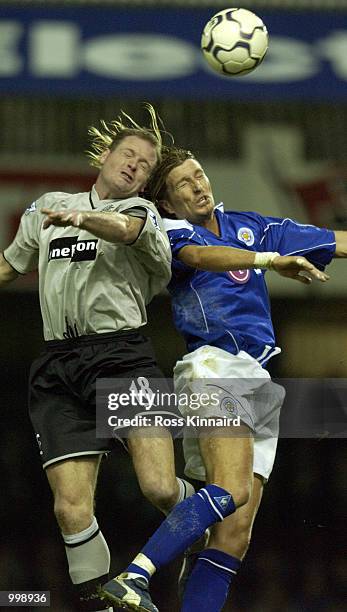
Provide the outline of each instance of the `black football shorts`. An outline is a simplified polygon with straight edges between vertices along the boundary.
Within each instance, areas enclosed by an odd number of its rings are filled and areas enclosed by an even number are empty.
[[[112,438],[96,438],[96,378],[132,378],[138,376],[144,376],[150,378],[164,378],[163,374],[157,366],[151,341],[137,331],[131,331],[98,334],[60,341],[49,341],[45,343],[45,350],[32,364],[30,372],[29,403],[29,412],[44,468],[58,461],[75,457],[101,454],[112,450],[116,441]]]

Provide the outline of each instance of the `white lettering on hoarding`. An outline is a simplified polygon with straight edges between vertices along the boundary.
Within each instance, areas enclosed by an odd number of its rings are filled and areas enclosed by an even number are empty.
[[[182,78],[192,74],[202,68],[210,73],[211,69],[207,65],[196,45],[182,39],[165,34],[151,33],[103,34],[86,39],[82,38],[82,30],[76,21],[41,20],[33,21],[28,28],[27,49],[21,54],[20,47],[25,32],[23,24],[14,20],[0,20],[0,77],[9,78],[17,76],[23,71],[27,58],[28,68],[33,78],[74,79],[84,70],[98,76],[111,79],[133,80],[165,80]],[[347,30],[336,30],[311,43],[288,37],[272,35],[269,51],[262,65],[255,71],[247,76],[247,82],[262,82],[273,83],[301,81],[315,76],[323,66],[323,62],[329,61],[333,71],[338,78],[347,81]],[[217,74],[213,73],[216,78],[221,78]]]
[[[317,46],[321,53],[321,55],[331,61],[335,74],[340,78],[347,81],[347,30],[335,31],[330,33],[329,37],[318,41]]]
[[[137,80],[160,80],[176,78],[181,78],[193,73],[198,68],[199,58],[193,45],[181,39],[157,34],[130,34],[100,36],[86,42],[84,48],[84,67],[91,72],[109,78]]]
[[[277,36],[271,38],[271,43],[265,59],[259,67],[253,72],[247,75],[247,80],[255,82],[283,82],[303,80],[314,76],[320,69],[319,57],[313,56],[311,44],[290,38]]]
[[[29,66],[33,76],[44,78],[72,78],[76,76],[83,67],[80,58],[81,49],[80,32],[78,25],[72,22],[60,21],[52,21],[40,20],[32,25],[29,31]]]
[[[20,57],[18,48],[24,28],[19,22],[4,20],[0,22],[0,55],[1,59],[0,66],[0,77],[11,77],[20,73],[24,66],[24,59]]]

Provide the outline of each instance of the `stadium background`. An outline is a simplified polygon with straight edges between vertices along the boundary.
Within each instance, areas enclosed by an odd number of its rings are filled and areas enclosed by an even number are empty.
[[[135,11],[147,11],[157,31],[167,31],[171,10],[179,12],[183,27],[196,16],[194,27],[201,31],[199,19],[229,5],[224,1],[81,1],[51,2],[0,2],[2,59],[0,63],[0,248],[4,248],[13,234],[21,211],[39,194],[49,190],[86,190],[94,177],[82,154],[87,147],[86,128],[100,119],[112,119],[121,107],[141,121],[140,101],[151,100],[180,145],[192,148],[205,163],[219,199],[224,199],[226,206],[281,216],[294,216],[300,221],[346,229],[347,205],[347,171],[346,154],[347,114],[346,0],[285,0],[238,2],[238,6],[253,9],[276,26],[288,22],[297,32],[297,38],[305,46],[289,49],[291,61],[312,66],[312,79],[271,79],[271,60],[269,56],[267,78],[256,80],[218,82],[214,92],[204,82],[204,74],[190,92],[188,75],[181,88],[175,78],[161,86],[160,80],[119,78],[119,73],[102,79],[90,70],[82,75],[58,61],[52,37],[51,74],[48,53],[45,64],[36,57],[36,75],[34,71],[35,23],[42,22],[88,23],[89,11],[108,10],[108,28],[119,34],[119,23],[128,18],[128,31],[140,31]],[[343,610],[343,580],[347,573],[343,542],[344,439],[280,439],[277,463],[255,526],[253,542],[235,587],[227,610],[253,612]],[[25,278],[1,293],[0,348],[2,407],[2,441],[0,449],[2,480],[0,511],[2,534],[0,544],[1,590],[50,590],[52,612],[71,612],[71,594],[62,543],[55,523],[50,496],[27,415],[26,385],[30,363],[42,346],[41,325],[35,277]],[[346,262],[335,262],[331,268],[332,279],[329,286],[302,287],[279,278],[270,277],[273,314],[282,355],[273,360],[272,374],[292,378],[347,377]],[[111,549],[113,571],[124,568],[162,518],[141,496],[127,455],[120,447],[118,454],[104,462],[97,495],[98,518]],[[149,310],[148,334],[153,338],[159,361],[168,375],[185,346],[172,327],[168,295],[156,297]],[[154,595],[161,612],[177,611],[176,584],[178,564],[173,564],[154,579]],[[339,44],[332,44],[327,32],[314,31],[315,18],[319,24],[336,22]],[[119,57],[135,67],[139,55],[130,47],[129,57]],[[178,472],[182,472],[182,457],[177,444]],[[307,23],[313,24],[307,40]]]

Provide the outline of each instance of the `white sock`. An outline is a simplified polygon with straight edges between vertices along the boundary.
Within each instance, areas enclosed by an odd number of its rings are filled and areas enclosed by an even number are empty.
[[[175,505],[183,501],[189,497],[195,494],[195,490],[192,484],[191,484],[187,481],[181,478],[177,477],[177,483],[178,481],[180,491],[179,492],[179,496],[177,500]]]
[[[78,584],[89,581],[108,574],[110,566],[110,553],[106,542],[103,535],[100,530],[95,517],[94,517],[91,525],[86,529],[76,534],[71,535],[63,534],[70,575],[73,584]]]
[[[193,486],[187,481],[181,478],[177,477],[177,481],[179,486],[179,492],[178,497],[173,507],[186,499],[191,496],[195,494],[195,490]],[[171,508],[171,509],[163,513],[167,516],[170,513],[173,508]]]

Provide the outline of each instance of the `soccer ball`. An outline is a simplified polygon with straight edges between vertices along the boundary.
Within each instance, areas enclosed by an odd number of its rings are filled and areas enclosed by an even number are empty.
[[[268,35],[266,27],[260,18],[251,11],[244,9],[231,8],[220,11],[209,20],[202,33],[201,46],[204,56],[210,66],[220,74],[230,76],[242,76],[251,72],[262,62],[268,47]]]

